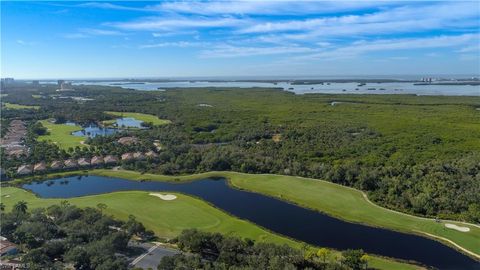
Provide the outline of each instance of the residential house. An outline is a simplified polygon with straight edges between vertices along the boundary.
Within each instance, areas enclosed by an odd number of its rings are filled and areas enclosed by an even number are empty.
[[[25,175],[30,174],[32,173],[33,169],[32,165],[21,165],[17,170],[17,174],[21,175]]]
[[[137,160],[143,160],[145,159],[145,155],[143,153],[139,152],[135,152],[133,155],[133,158]]]
[[[88,158],[81,158],[79,159],[78,160],[78,165],[81,166],[90,166],[91,162],[90,164],[90,159]]]
[[[18,251],[17,246],[13,243],[9,241],[4,237],[1,237],[0,242],[0,256],[11,255],[13,255],[17,253]]]
[[[103,157],[99,156],[94,156],[91,160],[91,165],[97,166],[102,165],[104,164],[104,160]]]
[[[113,164],[118,162],[118,158],[115,156],[111,155],[107,155],[104,159],[105,164]]]
[[[145,153],[145,155],[148,159],[149,158],[153,159],[158,157],[158,153],[157,155],[156,153],[152,151],[149,151]]]
[[[46,166],[45,162],[41,162],[34,165],[34,171],[37,172],[41,172],[46,170]]]
[[[119,139],[118,138],[117,142],[124,145],[129,145],[134,144],[139,142],[138,138],[134,137],[123,137]]]
[[[131,160],[135,157],[133,157],[133,153],[125,153],[121,155],[121,160],[126,161]]]
[[[65,161],[64,164],[65,168],[74,168],[78,167],[78,164],[76,160],[72,159],[69,159]]]
[[[28,269],[27,266],[27,264],[22,262],[22,261],[15,259],[10,259],[8,260],[0,260],[0,269],[5,270],[23,270]]]
[[[63,166],[63,162],[61,161],[55,160],[57,161],[53,161],[50,166],[51,169],[56,170],[61,169]]]

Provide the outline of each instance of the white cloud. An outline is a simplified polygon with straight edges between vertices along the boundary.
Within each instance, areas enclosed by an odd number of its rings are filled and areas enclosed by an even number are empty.
[[[141,19],[137,21],[126,22],[106,23],[106,25],[125,30],[131,30],[154,31],[163,30],[167,31],[175,29],[194,29],[209,28],[232,27],[245,24],[248,21],[231,17],[220,17],[216,18],[200,17],[180,17],[153,17]]]
[[[302,1],[277,1],[267,0],[263,1],[255,0],[245,0],[241,1],[201,1],[203,2],[183,1],[165,2],[150,8],[159,11],[170,11],[178,13],[191,14],[213,15],[226,14],[244,15],[287,14],[293,15],[308,14],[319,14],[362,9],[375,7],[378,8],[384,6],[397,5],[400,3],[393,1],[384,1],[380,2],[376,1]]]
[[[209,50],[205,50],[201,52],[200,57],[205,58],[224,58],[243,57],[264,55],[287,54],[296,54],[301,53],[314,52],[315,50],[307,47],[293,46],[262,47],[246,47],[227,45],[219,45]]]
[[[298,32],[298,34],[290,34],[284,35],[285,38],[302,39],[323,36],[340,36],[370,34],[413,32],[428,30],[448,28],[463,28],[467,27],[474,28],[478,27],[478,18],[480,11],[472,6],[472,2],[448,2],[448,3],[413,6],[408,5],[361,15],[347,15],[332,17],[321,17],[299,20],[290,20],[278,22],[259,22],[241,29],[237,32],[242,33],[250,33]]]
[[[88,35],[81,33],[67,33],[69,34],[65,34],[62,36],[68,39],[77,39],[90,37]]]
[[[96,29],[88,28],[84,28],[79,30],[80,32],[88,35],[103,36],[113,36],[124,35],[124,33],[118,31],[110,30]]]
[[[465,61],[479,61],[480,59],[480,55],[476,54],[461,54],[459,57],[460,60]]]
[[[138,47],[143,49],[146,48],[152,48],[171,47],[185,48],[190,47],[203,47],[208,45],[211,43],[201,42],[193,42],[183,41],[180,41],[176,42],[164,42],[160,43],[143,45],[142,45]]]
[[[436,48],[457,47],[463,45],[470,44],[473,42],[479,42],[480,38],[479,34],[462,34],[464,35],[438,36],[434,37],[416,38],[390,39],[385,39],[370,41],[363,40],[354,42],[348,45],[338,47],[332,50],[323,51],[318,53],[305,55],[297,57],[297,59],[323,59],[330,58],[328,59],[351,58],[363,54],[372,52],[387,51],[409,50],[418,49]]]
[[[158,32],[152,33],[152,36],[155,37],[161,37],[178,36],[187,36],[185,35],[193,36],[198,35],[198,31],[169,31],[165,32]]]
[[[31,42],[20,39],[16,40],[16,43],[23,46],[29,46],[34,45],[37,43],[35,42]]]
[[[457,51],[457,52],[462,53],[479,52],[480,52],[480,43],[478,43],[473,45],[465,47],[464,47],[458,50]]]
[[[151,9],[147,7],[135,8],[137,7],[131,7],[115,4],[108,3],[104,2],[87,2],[89,3],[84,3],[76,5],[77,7],[94,8],[108,9],[115,10],[120,10],[139,11],[147,12],[150,11],[157,11]]]
[[[123,33],[118,31],[112,30],[97,29],[89,28],[81,28],[75,33],[70,33],[63,35],[65,38],[72,39],[86,38],[94,36],[117,36],[126,35]]]

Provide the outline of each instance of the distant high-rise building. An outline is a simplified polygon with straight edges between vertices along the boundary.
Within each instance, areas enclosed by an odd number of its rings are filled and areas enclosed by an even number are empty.
[[[74,91],[73,86],[72,88],[72,84],[71,82],[67,82],[63,80],[58,80],[57,82],[59,87],[60,88],[55,91]]]
[[[14,79],[15,78],[1,78],[1,88],[3,88],[8,85],[13,84],[15,82]]]
[[[32,83],[32,85],[37,86],[41,85],[40,84],[38,80],[33,80]]]

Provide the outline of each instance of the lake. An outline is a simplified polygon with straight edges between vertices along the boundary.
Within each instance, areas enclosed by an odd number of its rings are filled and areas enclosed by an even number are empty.
[[[111,86],[119,87],[138,90],[162,90],[174,88],[218,87],[225,88],[250,88],[254,87],[271,88],[278,88],[298,94],[317,93],[344,94],[404,94],[427,95],[480,96],[480,85],[416,85],[412,82],[365,83],[365,85],[350,82],[340,83],[336,82],[319,84],[292,84],[289,82],[259,82],[237,81],[179,81],[157,82],[135,82],[128,83],[116,81],[85,81],[83,82],[74,82],[74,85],[82,85],[80,84]]]
[[[346,222],[315,211],[303,208],[280,200],[259,194],[240,190],[230,187],[225,179],[216,179],[210,178],[184,183],[173,183],[153,181],[141,182],[117,178],[112,178],[96,176],[85,176],[81,177],[68,177],[22,185],[26,189],[44,198],[69,198],[113,192],[131,190],[180,192],[198,197],[235,216],[250,221],[276,233],[283,235],[318,246],[324,246],[342,250],[350,248],[361,249],[369,253],[408,260],[412,260],[441,269],[480,269],[480,263],[461,253],[436,241],[418,236]]]
[[[76,136],[93,138],[97,136],[106,136],[115,134],[117,132],[122,131],[123,128],[141,128],[143,129],[142,125],[143,121],[137,120],[135,118],[127,117],[117,118],[114,123],[115,128],[107,127],[101,127],[95,124],[90,124],[89,126],[83,127],[83,129],[78,131],[72,132],[72,135]],[[66,124],[75,125],[75,123],[69,122]]]

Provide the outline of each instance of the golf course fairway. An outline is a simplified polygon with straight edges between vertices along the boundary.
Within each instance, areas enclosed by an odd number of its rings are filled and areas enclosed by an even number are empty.
[[[176,199],[169,201],[162,200],[143,191],[127,191],[110,193],[99,195],[74,198],[67,200],[71,203],[80,207],[95,207],[101,203],[107,205],[105,212],[123,220],[127,220],[128,216],[132,214],[149,229],[153,230],[157,236],[164,238],[171,238],[177,236],[183,229],[194,228],[202,230],[253,239],[257,241],[271,242],[279,244],[286,244],[299,249],[304,245],[299,242],[274,234],[252,223],[233,217],[201,200],[181,194],[175,193]],[[22,200],[28,203],[29,208],[46,207],[50,205],[59,203],[64,199],[42,199],[27,191],[14,187],[2,187],[1,199],[9,212],[15,203]],[[369,266],[379,269],[420,269],[416,266],[371,255]]]
[[[150,174],[142,174],[134,171],[92,170],[91,174],[137,180],[184,181],[216,176],[227,178],[233,187],[259,193],[277,198],[308,208],[316,210],[347,221],[409,233],[421,235],[440,241],[445,244],[451,246],[476,259],[480,259],[480,227],[477,225],[453,221],[447,222],[469,228],[470,232],[462,232],[457,230],[446,228],[443,222],[437,222],[432,219],[423,218],[394,211],[381,207],[369,201],[362,191],[321,180],[289,176],[265,174],[249,174],[233,172],[211,172],[194,175],[182,176],[169,176]]]

